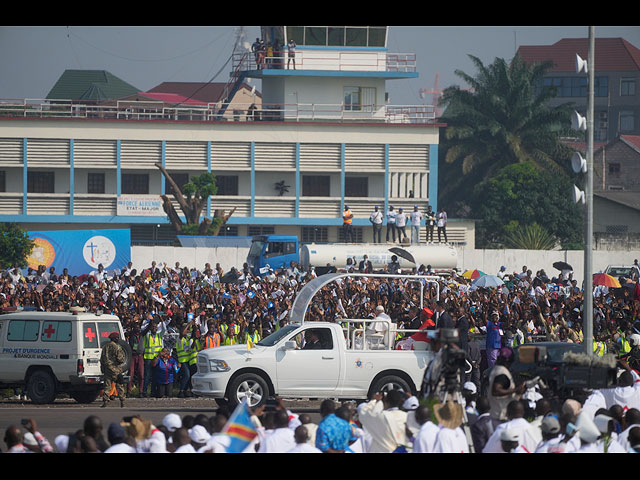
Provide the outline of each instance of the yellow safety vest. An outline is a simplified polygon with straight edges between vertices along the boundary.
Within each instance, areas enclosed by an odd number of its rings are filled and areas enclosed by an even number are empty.
[[[247,332],[247,340],[249,340],[250,339],[253,344],[254,342],[254,344],[260,341],[260,335],[258,331],[255,331],[252,335]]]
[[[353,216],[351,210],[344,210],[343,215],[343,217],[347,217],[343,219],[345,224],[351,224],[352,222]]]
[[[593,350],[595,354],[599,356],[603,356],[606,352],[606,345],[602,342],[598,342],[594,341],[593,346]]]
[[[234,345],[238,343],[237,337],[240,332],[240,326],[236,324],[233,327],[233,331],[232,335],[227,335],[228,330],[230,325],[224,323],[221,327],[224,335],[224,339],[223,344],[226,345]]]
[[[145,335],[144,340],[144,352],[143,357],[145,360],[149,360],[153,359],[158,356],[162,348],[162,338],[160,334],[156,333],[155,335],[149,334]]]
[[[192,348],[190,352],[188,363],[191,365],[195,364],[197,361],[197,355],[201,348],[200,340],[194,339],[192,344]]]
[[[176,346],[178,357],[178,361],[181,365],[188,363],[191,357],[192,352],[190,346],[190,342],[187,337],[183,337],[178,339]]]

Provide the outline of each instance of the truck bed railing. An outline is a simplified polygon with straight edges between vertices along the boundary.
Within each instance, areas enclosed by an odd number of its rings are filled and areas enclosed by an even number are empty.
[[[425,331],[418,329],[403,329],[397,328],[393,322],[382,320],[378,318],[372,319],[341,319],[340,322],[343,325],[343,329],[347,343],[347,350],[355,350],[396,351],[396,347],[397,343],[396,339],[400,333],[405,339],[405,334],[412,334]],[[376,334],[367,332],[367,325],[379,322],[384,322],[388,324],[387,334]],[[385,344],[385,336],[389,338]]]

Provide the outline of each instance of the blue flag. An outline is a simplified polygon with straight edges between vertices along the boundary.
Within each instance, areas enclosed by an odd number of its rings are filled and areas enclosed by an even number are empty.
[[[223,433],[230,437],[230,442],[227,448],[227,453],[242,453],[257,435],[257,431],[251,420],[251,415],[245,399],[234,411],[224,428]]]

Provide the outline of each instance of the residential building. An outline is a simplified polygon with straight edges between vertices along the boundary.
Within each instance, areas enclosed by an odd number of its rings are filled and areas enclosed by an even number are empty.
[[[594,63],[594,142],[608,142],[621,135],[640,135],[640,49],[621,38],[595,38]],[[544,78],[544,85],[558,87],[558,96],[550,102],[552,106],[568,102],[575,103],[577,111],[586,116],[587,100],[587,75],[576,72],[576,55],[585,60],[588,58],[588,38],[572,38],[561,40],[551,45],[522,46],[518,48],[517,53],[527,63],[553,61],[553,66]]]

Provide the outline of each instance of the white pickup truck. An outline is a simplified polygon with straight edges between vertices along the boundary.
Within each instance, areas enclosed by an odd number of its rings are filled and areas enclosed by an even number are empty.
[[[245,344],[217,347],[201,351],[197,358],[197,372],[192,378],[194,394],[211,397],[221,402],[226,401],[235,406],[245,397],[251,407],[261,405],[269,398],[277,395],[283,398],[321,398],[366,399],[369,394],[394,388],[399,388],[406,392],[417,392],[421,385],[425,370],[433,355],[430,350],[394,350],[388,349],[349,348],[341,324],[319,322],[309,322],[302,324],[289,324],[250,348]],[[313,331],[320,340],[320,348],[304,348],[304,340]]]
[[[199,395],[213,398],[221,404],[238,405],[245,397],[249,406],[259,406],[275,395],[284,398],[320,398],[365,399],[372,393],[397,388],[414,393],[420,389],[425,371],[434,354],[429,350],[393,350],[394,324],[389,322],[386,340],[365,333],[369,320],[350,320],[346,322],[362,328],[345,328],[340,324],[325,322],[304,322],[304,313],[314,293],[330,280],[331,275],[325,275],[306,285],[299,293],[293,306],[291,317],[294,322],[280,329],[250,348],[245,344],[217,347],[200,351],[197,357],[197,373],[192,377],[193,391]],[[319,348],[309,348],[312,333],[318,340]],[[338,278],[346,274],[333,274]]]

